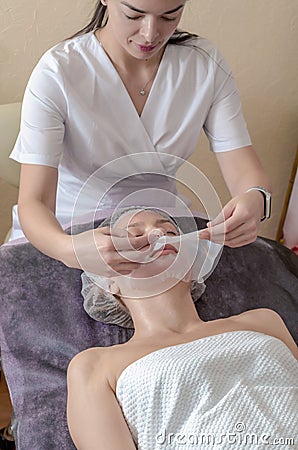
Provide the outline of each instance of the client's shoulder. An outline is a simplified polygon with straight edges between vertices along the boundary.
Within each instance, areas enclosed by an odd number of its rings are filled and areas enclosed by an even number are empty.
[[[254,331],[260,332],[277,338],[284,342],[289,348],[298,360],[298,349],[296,344],[285,323],[279,314],[275,311],[271,309],[267,308],[257,308],[259,309],[250,310],[238,315],[236,319],[245,325],[246,329],[250,329]]]
[[[117,381],[124,370],[138,359],[144,356],[145,350],[141,345],[135,345],[129,341],[122,344],[114,345],[110,347],[103,347],[86,350],[86,356],[88,360],[88,350],[90,353],[90,359],[94,366],[95,372],[100,373],[103,381],[107,381],[112,391],[116,392]]]
[[[238,319],[242,321],[254,323],[258,325],[259,326],[263,326],[267,327],[268,325],[270,326],[274,324],[276,325],[281,323],[284,324],[284,323],[280,315],[275,311],[271,309],[267,308],[256,308],[258,309],[249,310],[242,313],[237,316]]]
[[[131,354],[125,344],[120,344],[109,347],[93,347],[82,351],[74,356],[68,367],[68,379],[84,380],[90,384],[103,385],[108,385],[115,393],[116,383],[120,373],[130,362],[132,360],[136,359],[134,355]]]

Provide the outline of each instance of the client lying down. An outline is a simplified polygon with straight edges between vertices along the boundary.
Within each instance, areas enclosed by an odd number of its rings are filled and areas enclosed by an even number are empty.
[[[169,244],[169,237],[167,245],[155,247],[151,244],[135,253],[144,253],[143,263],[131,273],[104,280],[86,273],[82,275],[85,307],[96,320],[134,327],[134,335],[128,342],[110,347],[88,349],[75,356],[68,369],[68,401],[67,410],[69,430],[78,450],[116,450],[195,449],[210,448],[225,449],[232,443],[235,448],[261,448],[282,438],[291,438],[297,442],[298,366],[297,346],[279,315],[268,309],[257,309],[227,318],[204,322],[198,315],[193,301],[202,293],[204,285],[194,280],[193,270],[175,276],[174,261],[179,255],[179,246]],[[130,231],[128,235],[149,235],[152,231],[168,237],[180,235],[180,229],[172,218],[155,209],[141,208],[126,211],[110,224],[111,226]]]

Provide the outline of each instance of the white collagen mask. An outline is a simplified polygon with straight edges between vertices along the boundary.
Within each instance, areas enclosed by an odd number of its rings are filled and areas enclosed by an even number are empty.
[[[151,245],[150,252],[145,253],[143,259],[140,251],[138,261],[142,262],[141,266],[126,276],[121,275],[121,291],[125,296],[125,290],[130,293],[138,291],[152,291],[155,286],[157,291],[171,287],[169,284],[171,278],[173,287],[179,281],[189,281],[194,280],[202,283],[211,273],[219,259],[221,253],[222,245],[206,240],[199,239],[197,231],[172,237],[168,236],[161,236]]]
[[[181,275],[181,267],[183,272],[185,269],[188,273],[188,280],[195,280],[202,283],[211,273],[219,259],[223,246],[208,240],[199,239],[199,231],[195,231],[193,232],[172,237],[170,236],[162,236],[152,244],[153,249],[152,256],[154,257],[155,252],[162,251],[167,245],[171,245],[177,249],[178,253],[176,263],[168,269],[173,276],[176,269],[178,274]]]

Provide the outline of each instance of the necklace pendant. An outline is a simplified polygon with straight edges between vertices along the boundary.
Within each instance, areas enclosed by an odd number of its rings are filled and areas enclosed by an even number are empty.
[[[145,96],[146,94],[146,92],[144,88],[142,88],[139,92],[139,93],[141,96]]]

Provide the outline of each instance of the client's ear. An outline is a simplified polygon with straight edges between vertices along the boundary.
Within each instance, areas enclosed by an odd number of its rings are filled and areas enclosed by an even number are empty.
[[[191,270],[189,270],[181,281],[182,281],[189,284],[189,288],[191,285],[191,274],[192,276]]]
[[[113,295],[117,295],[120,296],[121,294],[120,288],[116,278],[112,280],[111,279],[110,287],[109,285],[110,291]]]
[[[117,278],[113,280],[110,285],[110,292],[115,296],[119,303],[120,303],[128,310],[127,306],[126,305],[121,296],[121,291],[118,283]]]

